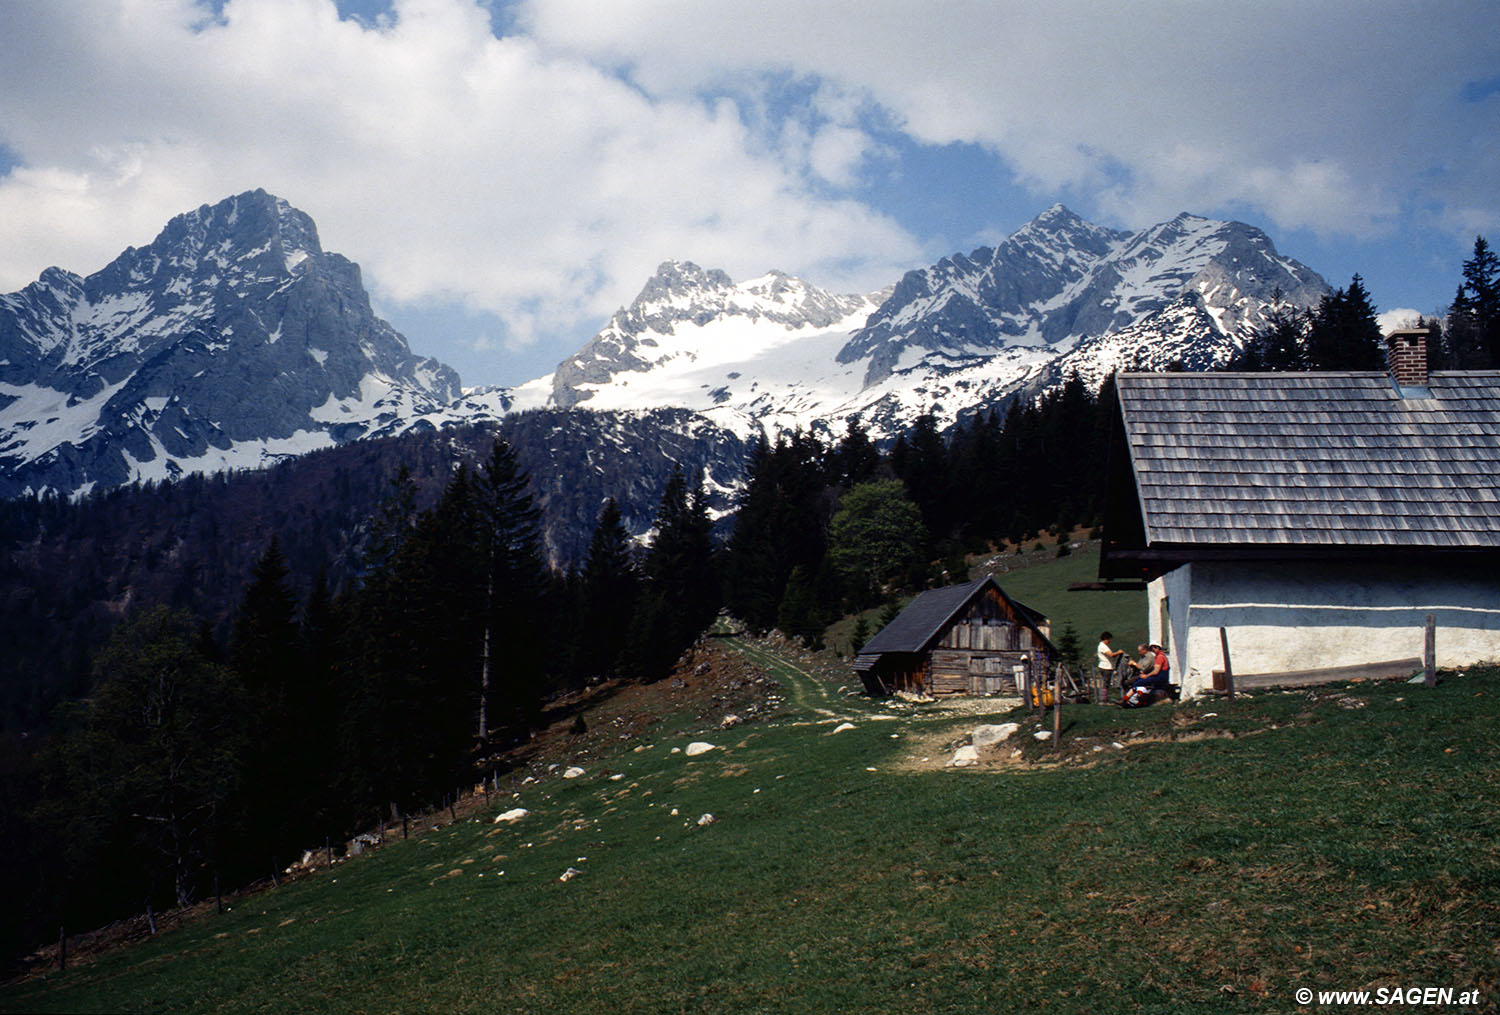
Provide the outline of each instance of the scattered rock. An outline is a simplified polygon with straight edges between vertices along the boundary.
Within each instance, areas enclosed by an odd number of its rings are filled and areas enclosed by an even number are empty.
[[[562,882],[568,882],[580,875],[583,872],[571,866],[558,878]]]
[[[624,773],[616,773],[609,777],[610,781],[623,781],[625,777]]]
[[[971,745],[967,745],[957,749],[949,763],[950,767],[966,767],[976,764],[979,760],[977,748]]]
[[[715,823],[717,819],[712,813],[704,813],[697,821],[697,825],[700,827],[704,827]]]
[[[831,731],[834,734],[840,733],[849,730],[855,729],[855,725],[849,722],[844,722]]]
[[[493,823],[514,822],[526,817],[529,813],[528,809],[518,807],[507,811],[500,814],[495,818]]]
[[[380,838],[372,833],[363,833],[349,840],[346,846],[346,855],[351,856],[358,856],[368,849],[374,848],[380,845]]]
[[[1199,718],[1205,719],[1217,717],[1219,713],[1213,712],[1205,713]]]
[[[1117,741],[1112,743],[1112,745],[1115,749],[1122,750],[1124,749],[1124,745]]]
[[[585,774],[585,769],[574,766],[566,769],[563,774],[563,778],[568,779],[575,779]]]
[[[684,753],[689,757],[695,757],[709,752],[716,749],[716,745],[705,742],[693,742],[685,749]]]
[[[983,749],[1001,743],[1018,731],[1020,727],[1018,723],[1003,723],[1005,724],[984,725],[975,729],[971,738],[973,746],[979,749]]]
[[[1367,702],[1361,699],[1350,697],[1343,697],[1338,700],[1338,704],[1341,708],[1348,709],[1362,709],[1367,706]]]
[[[720,724],[721,728],[728,729],[735,727],[742,724],[744,720],[739,716],[735,714],[729,714],[724,717]]]

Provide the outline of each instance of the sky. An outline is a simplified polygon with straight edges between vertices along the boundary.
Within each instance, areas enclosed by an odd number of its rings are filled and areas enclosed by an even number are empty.
[[[284,198],[316,220],[323,247],[359,262],[375,307],[419,352],[448,362],[468,385],[517,383],[549,372],[632,300],[662,260],[691,260],[744,280],[778,268],[838,292],[874,291],[946,255],[997,242],[1058,201],[1095,223],[1136,230],[1185,212],[1252,223],[1337,287],[1359,272],[1379,309],[1433,313],[1451,301],[1477,234],[1500,244],[1500,5],[1493,2],[1315,2],[907,0],[164,0],[0,1],[0,293],[22,289],[51,264],[89,275],[128,247],[148,244],[172,216],[259,187]]]

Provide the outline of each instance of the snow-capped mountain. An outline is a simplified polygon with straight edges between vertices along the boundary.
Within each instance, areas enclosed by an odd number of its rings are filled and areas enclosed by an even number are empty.
[[[663,263],[630,306],[621,309],[584,349],[561,363],[555,372],[511,391],[516,407],[579,406],[594,409],[686,408],[705,414],[740,434],[809,424],[858,388],[858,374],[837,362],[837,352],[880,304],[882,294],[844,295],[831,293],[777,271],[736,285],[724,272],[676,261]]]
[[[1313,306],[1330,288],[1314,271],[1277,253],[1270,239],[1255,227],[1185,214],[1135,234],[1096,226],[1057,204],[995,247],[953,255],[928,268],[907,273],[891,290],[867,296],[834,295],[778,272],[737,285],[725,273],[669,261],[586,347],[550,374],[513,391],[517,406],[682,407],[702,412],[740,433],[800,427],[837,432],[843,419],[856,415],[876,436],[893,437],[922,412],[933,412],[944,426],[971,409],[1062,380],[1073,370],[1092,384],[1119,366],[1223,363],[1261,326],[1276,299],[1292,306]]]
[[[53,267],[23,291],[0,297],[0,495],[47,490],[69,493],[139,480],[260,465],[359,438],[506,420],[525,408],[562,410],[572,427],[631,433],[655,410],[684,410],[698,419],[673,416],[675,431],[704,440],[745,439],[795,427],[836,435],[855,416],[878,438],[892,438],[928,411],[944,426],[973,411],[1061,383],[1074,371],[1092,386],[1120,367],[1209,366],[1226,360],[1263,321],[1274,299],[1306,307],[1330,290],[1316,273],[1276,252],[1268,236],[1251,226],[1185,215],[1134,234],[1097,226],[1056,205],[998,245],[953,255],[874,294],[835,294],[778,271],[744,282],[688,262],[667,262],[588,344],[550,374],[517,387],[462,390],[452,369],[412,354],[404,338],[373,315],[355,263],[321,249],[313,220],[276,197],[256,190],[178,217],[147,248],[131,249],[87,279]],[[565,442],[546,483],[595,473],[613,458],[583,437]],[[720,461],[711,483],[734,483]]]
[[[356,264],[321,248],[313,220],[277,197],[255,190],[174,218],[149,247],[128,249],[110,265],[86,278],[52,267],[22,291],[0,297],[0,494],[50,490],[66,493],[195,471],[258,466],[392,428],[439,409],[460,395],[460,379],[448,366],[412,354],[404,338],[372,313]]]

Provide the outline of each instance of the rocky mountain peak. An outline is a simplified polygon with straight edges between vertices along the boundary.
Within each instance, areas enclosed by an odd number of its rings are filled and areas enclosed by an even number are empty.
[[[143,478],[166,478],[187,470],[249,465],[362,436],[437,408],[460,394],[459,377],[443,364],[413,356],[404,338],[372,314],[356,264],[323,250],[313,220],[283,200],[257,189],[173,218],[148,246],[128,249],[104,269],[85,278],[51,268],[33,285],[0,301],[0,491],[53,489],[63,492]]]
[[[661,263],[633,302],[632,306],[652,305],[686,298],[690,299],[708,293],[733,287],[734,283],[728,274],[718,269],[705,269],[690,261],[669,260]]]

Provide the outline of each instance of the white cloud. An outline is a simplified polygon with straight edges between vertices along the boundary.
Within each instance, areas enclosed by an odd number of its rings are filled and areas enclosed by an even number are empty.
[[[0,8],[0,142],[21,164],[0,179],[0,292],[23,286],[49,263],[87,272],[153,235],[172,214],[261,186],[314,215],[326,246],[357,259],[382,305],[452,299],[503,318],[505,349],[539,339],[575,341],[633,294],[661,259],[686,257],[745,278],[776,266],[829,286],[875,288],[935,254],[860,195],[876,166],[895,179],[903,168],[887,145],[894,131],[919,144],[975,143],[995,153],[1040,207],[1061,197],[1135,227],[1187,211],[1234,212],[1271,226],[1366,237],[1399,228],[1486,232],[1500,219],[1500,94],[1462,98],[1465,83],[1494,75],[1500,5],[1269,1],[1248,7],[1163,0],[1141,3],[860,0],[764,0],[752,7],[723,0],[518,0],[502,39],[479,0],[396,0],[389,16],[340,21],[332,0],[228,0],[219,16],[193,0],[61,0]]]
[[[1174,2],[1103,4],[1080,0],[1041,3],[964,0],[918,5],[902,0],[764,0],[749,17],[743,6],[721,0],[530,0],[521,18],[543,44],[622,68],[654,95],[681,94],[758,69],[815,74],[877,101],[910,136],[924,143],[976,142],[1002,155],[1019,181],[1043,195],[1064,191],[1100,194],[1099,207],[1139,226],[1185,211],[1247,206],[1284,227],[1365,237],[1391,229],[1402,209],[1414,203],[1456,206],[1429,220],[1438,223],[1500,214],[1492,154],[1500,134],[1500,95],[1480,103],[1459,100],[1465,83],[1494,74],[1500,5],[1325,2],[1279,0],[1248,6]]]
[[[1377,314],[1376,321],[1383,335],[1388,335],[1394,330],[1417,327],[1417,322],[1424,316],[1418,311],[1411,308],[1395,308]]]
[[[339,19],[330,0],[229,0],[218,19],[185,0],[13,6],[0,15],[0,141],[19,154],[22,166],[0,180],[0,208],[9,241],[0,253],[0,292],[19,288],[48,263],[93,271],[129,244],[144,243],[174,214],[248,188],[264,187],[314,215],[326,246],[357,258],[381,301],[401,303],[446,296],[500,316],[510,329],[507,345],[608,316],[667,257],[692,258],[745,277],[777,265],[825,281],[881,284],[916,256],[915,243],[886,216],[851,201],[813,194],[812,174],[845,182],[863,153],[858,133],[827,125],[810,137],[805,157],[790,161],[752,135],[734,101],[693,96],[652,97],[581,57],[544,49],[525,36],[495,38],[487,12],[470,0],[401,0],[372,26]]]

